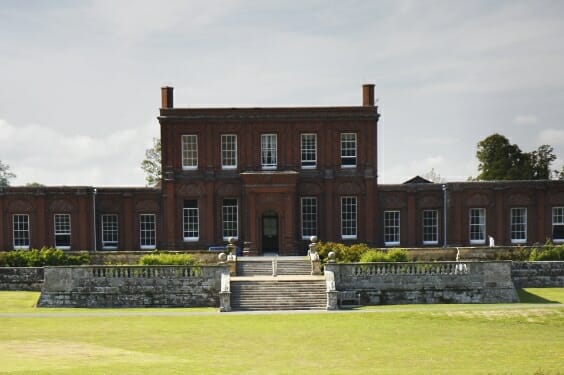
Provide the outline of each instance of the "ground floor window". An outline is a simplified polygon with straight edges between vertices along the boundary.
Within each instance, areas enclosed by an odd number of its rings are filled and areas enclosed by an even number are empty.
[[[238,204],[237,199],[224,199],[222,206],[222,229],[223,239],[226,240],[231,237],[238,239]]]
[[[141,249],[156,249],[156,214],[140,214],[140,245]]]
[[[70,249],[71,245],[71,214],[54,214],[54,225],[55,247],[59,249]]]
[[[400,244],[400,211],[384,211],[384,242],[386,246],[394,246]]]
[[[101,216],[102,222],[102,245],[103,249],[117,249],[119,236],[118,218],[118,214],[107,214]]]
[[[30,235],[29,214],[13,214],[13,245],[14,249],[29,249],[30,245]]]
[[[554,242],[564,242],[564,207],[552,207],[552,238]]]
[[[353,196],[349,196],[347,197],[341,197],[341,239],[357,239],[357,198]]]
[[[438,244],[438,210],[423,210],[423,245],[434,245]]]
[[[527,208],[511,208],[511,215],[510,219],[511,223],[511,242],[518,244],[522,243],[526,243],[527,237]]]
[[[469,218],[470,244],[484,244],[486,239],[486,212],[485,208],[471,208],[469,212]]]
[[[317,197],[301,197],[301,233],[302,239],[308,239],[312,236],[317,236]]]
[[[198,200],[184,200],[183,217],[183,233],[184,241],[199,241],[199,217]]]

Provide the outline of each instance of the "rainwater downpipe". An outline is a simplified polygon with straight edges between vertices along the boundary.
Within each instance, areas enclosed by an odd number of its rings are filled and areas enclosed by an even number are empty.
[[[443,247],[446,248],[447,246],[447,185],[443,183],[442,187],[443,193]]]
[[[93,190],[93,199],[92,201],[93,209],[93,251],[96,252],[97,250],[97,237],[96,232],[97,234],[96,221],[96,198],[97,190],[95,187]]]

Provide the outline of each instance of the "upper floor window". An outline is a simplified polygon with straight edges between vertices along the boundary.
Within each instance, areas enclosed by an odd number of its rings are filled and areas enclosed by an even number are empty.
[[[105,215],[102,215],[102,247],[105,249],[117,249],[118,245],[119,234],[118,229],[118,215],[114,214],[109,214]]]
[[[316,168],[317,144],[317,134],[301,134],[301,167],[305,169],[308,168]]]
[[[182,135],[182,167],[186,170],[190,170],[197,169],[198,165],[198,142],[197,135]]]
[[[470,244],[484,244],[486,239],[486,212],[485,208],[471,208],[469,212],[469,218],[470,222],[469,226],[470,234]]]
[[[156,214],[141,214],[139,219],[140,227],[140,245],[141,249],[156,249]]]
[[[511,242],[519,244],[520,243],[525,243],[527,240],[527,208],[511,208],[511,218],[510,216],[511,224]]]
[[[184,200],[183,217],[183,235],[184,241],[199,241],[199,217],[198,200]]]
[[[14,249],[29,249],[30,245],[30,235],[29,214],[13,214],[13,245]]]
[[[347,197],[341,197],[341,239],[357,239],[357,197],[353,196],[349,196]]]
[[[222,134],[221,137],[221,160],[223,169],[235,169],[237,166],[237,135],[233,134]]]
[[[351,168],[356,167],[357,161],[357,133],[341,133],[341,166],[344,168]]]
[[[438,210],[423,210],[423,245],[431,245],[438,244]]]
[[[384,241],[386,246],[400,245],[400,211],[384,211]]]
[[[564,242],[564,207],[552,207],[552,238],[554,242]]]
[[[302,228],[301,226],[302,239],[308,239],[312,236],[317,236],[317,197],[301,197],[301,220]]]
[[[225,240],[231,237],[238,238],[238,204],[237,199],[224,199],[222,205],[222,235]]]
[[[70,249],[71,245],[71,218],[70,214],[54,214],[54,227],[55,243],[55,247],[59,249]]]
[[[277,165],[277,134],[261,134],[261,165],[263,169],[276,169]]]

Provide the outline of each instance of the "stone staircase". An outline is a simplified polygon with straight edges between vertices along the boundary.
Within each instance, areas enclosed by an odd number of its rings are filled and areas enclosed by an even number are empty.
[[[310,275],[311,271],[311,263],[304,257],[248,257],[244,258],[240,257],[237,261],[237,276],[273,276],[273,260],[276,260],[276,275]]]
[[[309,261],[304,257],[263,257],[243,258],[239,257],[237,261],[237,276],[232,276],[230,281],[231,299],[231,309],[238,311],[265,310],[326,310],[327,303],[326,284],[323,276],[310,276],[311,266]],[[273,276],[273,259],[276,259],[276,276]]]

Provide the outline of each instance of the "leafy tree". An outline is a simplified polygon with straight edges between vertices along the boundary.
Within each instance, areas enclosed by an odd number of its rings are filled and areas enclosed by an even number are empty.
[[[560,171],[554,170],[553,173],[553,179],[558,180],[564,180],[564,164],[562,168]]]
[[[32,182],[31,183],[27,183],[26,182],[25,187],[43,187],[46,185],[36,182]]]
[[[153,146],[145,151],[145,155],[146,159],[142,161],[141,166],[146,175],[146,181],[148,186],[153,186],[159,183],[161,179],[162,174],[161,167],[161,143],[159,138],[153,138]]]
[[[431,171],[428,172],[422,175],[422,177],[434,183],[442,183],[446,182],[446,179],[442,178],[440,174],[436,172],[434,168],[432,168]]]
[[[480,172],[476,179],[479,180],[536,180],[549,179],[552,173],[550,168],[551,164],[556,158],[553,152],[553,147],[549,145],[542,145],[536,150],[528,153],[523,151],[515,144],[511,144],[505,136],[496,133],[479,142],[476,155],[479,162],[478,168]]]
[[[17,177],[14,173],[10,172],[10,168],[9,165],[5,164],[0,160],[0,187],[6,187],[10,185],[10,179]]]

